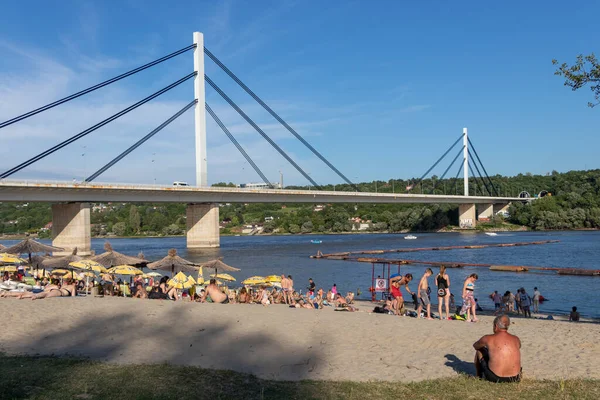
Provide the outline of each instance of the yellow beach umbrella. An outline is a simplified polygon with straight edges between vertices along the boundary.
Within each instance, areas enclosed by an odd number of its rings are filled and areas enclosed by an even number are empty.
[[[75,273],[75,274],[81,277],[92,278],[97,276],[92,272],[90,271],[83,271],[85,272]]]
[[[189,277],[188,275],[188,279],[187,282],[193,284],[191,285],[196,285],[197,283],[197,281],[190,275]]]
[[[279,275],[270,275],[266,277],[265,276],[265,281],[268,282],[281,282],[282,280],[281,276]]]
[[[26,263],[27,261],[11,254],[5,253],[0,253],[0,263]]]
[[[8,272],[13,273],[18,271],[17,267],[13,265],[7,265],[9,266],[4,266],[0,267],[0,272]]]
[[[69,263],[69,266],[73,267],[73,268],[101,273],[106,273],[107,269],[101,264],[95,261],[91,260],[79,260],[81,261],[76,261]]]
[[[255,276],[248,278],[243,281],[242,280],[242,284],[247,285],[254,285],[266,283],[266,278],[261,276]]]
[[[226,281],[230,281],[235,282],[236,280],[234,277],[228,274],[224,273],[220,274],[216,274],[218,275],[212,274],[209,276],[212,278],[220,279]]]
[[[141,275],[145,274],[139,269],[132,266],[126,265],[121,265],[110,268],[106,271],[111,274],[122,275]]]
[[[197,285],[201,285],[205,284],[205,282],[204,278],[200,276],[196,279],[196,283]]]
[[[162,275],[160,273],[154,272],[150,272],[144,275],[147,277],[161,277]]]
[[[167,283],[170,287],[174,287],[177,289],[185,289],[189,288],[195,284],[193,279],[193,277],[191,282],[189,279],[190,277],[186,276],[183,272],[180,271],[180,272],[167,282]]]

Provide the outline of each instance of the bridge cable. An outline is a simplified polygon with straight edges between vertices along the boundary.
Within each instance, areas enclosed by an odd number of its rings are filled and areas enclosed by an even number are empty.
[[[134,69],[115,77],[61,99],[48,104],[44,106],[8,120],[0,123],[0,129],[30,117],[39,113],[45,111],[69,101],[77,98],[127,77],[135,74],[183,53],[196,47],[196,44],[193,44],[163,57]]]
[[[483,186],[480,185],[479,179],[478,179],[476,174],[473,174],[473,177],[476,183],[476,185],[479,190],[482,194],[483,197]],[[470,170],[473,170],[473,167],[469,159],[468,163]]]
[[[484,179],[480,171],[477,163],[476,160],[472,160],[474,161],[473,163],[477,172],[483,183],[487,191],[490,196],[493,196],[493,194],[489,188],[487,183]],[[470,159],[472,159],[472,154],[469,148],[468,150],[468,154]]]
[[[193,100],[179,111],[145,136],[139,140],[133,145],[119,155],[97,171],[84,180],[84,182],[91,182],[97,178],[100,175],[113,166],[126,156],[152,137],[180,116],[197,103],[197,100]]]
[[[487,172],[480,158],[479,157],[477,152],[473,144],[470,139],[469,137],[468,139],[468,143],[473,150],[473,151],[483,170],[486,176],[496,195],[497,196],[499,196],[498,192],[495,186],[489,177]]]
[[[303,169],[286,154],[284,150],[279,147],[255,122],[238,107],[236,103],[227,96],[206,74],[205,79],[208,84],[216,91],[220,94],[222,98],[234,108],[238,113],[241,116],[272,146],[299,172],[309,181],[317,188],[320,190],[322,189]]]
[[[459,151],[448,167],[446,169],[442,175],[437,182],[433,185],[432,194],[435,194],[434,191],[439,182],[440,182],[443,180],[447,173],[455,163],[459,156],[460,156],[464,149],[464,144],[459,150]]]
[[[193,72],[168,86],[160,90],[140,101],[113,115],[72,137],[56,145],[32,158],[5,172],[0,175],[0,179],[5,178],[42,159],[60,149],[76,141],[103,126],[113,121],[144,104],[197,75],[197,73]]]
[[[247,161],[254,169],[261,178],[270,188],[274,187],[273,185],[267,178],[260,169],[235,138],[210,107],[208,103],[205,103],[206,111],[212,116],[215,121],[232,142],[246,159]]]
[[[459,163],[459,168],[456,175],[454,179],[454,183],[452,188],[451,191],[454,191],[454,194],[457,195],[456,186],[458,178],[458,177],[463,169],[464,167],[464,159],[463,157],[463,162]]]
[[[299,134],[288,124],[273,110],[246,85],[213,54],[205,47],[203,52],[210,58],[228,75],[241,87],[256,101],[280,123],[293,135],[301,142],[314,154],[339,176],[356,190],[360,191],[357,185],[351,181],[334,166]]]
[[[456,145],[463,137],[462,133],[460,136],[447,150],[427,171],[413,184],[412,183],[412,187],[409,191],[420,183],[429,173],[432,169],[436,167],[439,163]]]

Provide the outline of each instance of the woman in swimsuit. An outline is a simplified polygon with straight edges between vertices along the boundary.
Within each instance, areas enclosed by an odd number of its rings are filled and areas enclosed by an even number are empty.
[[[475,282],[478,278],[478,274],[471,274],[465,281],[463,287],[463,291],[462,295],[463,299],[463,304],[461,310],[461,314],[467,314],[466,321],[477,322],[478,320],[476,316],[476,303],[474,297],[474,292]],[[472,314],[472,320],[471,317],[471,312]]]
[[[449,313],[450,291],[449,289],[450,285],[450,281],[449,277],[446,273],[446,268],[443,264],[440,268],[440,271],[436,278],[435,282],[438,289],[438,310],[440,318],[442,319],[442,306],[444,302],[446,310],[446,315],[445,319],[449,321]]]

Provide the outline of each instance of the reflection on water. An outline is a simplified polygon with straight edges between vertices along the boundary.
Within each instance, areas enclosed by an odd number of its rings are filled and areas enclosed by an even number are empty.
[[[293,274],[296,289],[305,289],[309,277],[326,290],[336,283],[341,292],[361,290],[363,299],[368,297],[371,275],[371,264],[329,260],[310,259],[309,256],[320,250],[324,253],[347,251],[412,247],[428,247],[519,242],[557,239],[559,243],[536,246],[472,249],[385,254],[381,257],[436,261],[485,263],[505,265],[524,265],[600,269],[597,258],[600,253],[600,232],[522,232],[518,233],[499,233],[495,238],[479,233],[429,233],[417,234],[418,239],[410,241],[403,240],[403,235],[380,234],[374,235],[325,235],[317,237],[323,240],[323,244],[313,244],[309,242],[318,236],[261,236],[221,237],[221,248],[190,251],[186,250],[184,237],[168,238],[114,239],[110,240],[114,250],[136,256],[141,250],[147,259],[154,260],[164,257],[170,248],[176,248],[179,255],[193,261],[200,261],[223,257],[225,262],[242,270],[233,274],[239,281],[252,275]],[[490,271],[485,268],[467,267],[448,271],[451,281],[451,289],[459,298],[464,278],[475,271],[479,276],[475,294],[484,309],[493,309],[493,304],[488,295],[495,290],[503,293],[507,290],[514,292],[521,287],[525,287],[531,296],[535,285],[548,300],[541,307],[541,311],[567,313],[575,304],[583,315],[600,317],[600,277],[559,276],[548,272],[536,272],[520,273]],[[402,273],[412,273],[418,277],[423,273],[425,266],[402,266]],[[97,254],[103,252],[104,239],[93,239],[92,246]],[[413,290],[418,282],[412,282]]]

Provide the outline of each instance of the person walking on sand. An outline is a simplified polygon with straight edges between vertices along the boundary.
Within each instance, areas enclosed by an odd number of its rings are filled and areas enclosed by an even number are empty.
[[[437,276],[435,282],[438,289],[437,291],[438,299],[438,311],[440,319],[444,319],[449,320],[449,310],[450,296],[451,296],[449,288],[450,288],[450,279],[446,272],[446,268],[443,264],[440,268],[439,274]],[[446,310],[446,317],[442,317],[442,306],[444,302]]]
[[[427,292],[428,290],[428,277],[433,274],[431,268],[427,268],[423,276],[420,281],[418,289],[419,301],[419,305],[417,311],[417,317],[419,317],[424,305],[426,308],[427,315],[426,318],[428,320],[432,320],[430,313],[431,307],[429,297]]]
[[[290,304],[289,300],[290,298],[290,292],[289,290],[290,286],[288,278],[284,275],[281,275],[282,281],[281,279],[281,284],[283,295],[283,299],[285,304]]]
[[[538,313],[539,311],[539,306],[541,294],[537,287],[534,287],[533,299],[533,309],[534,313]]]
[[[402,311],[404,306],[404,302],[400,287],[404,285],[405,289],[409,294],[413,295],[413,291],[412,293],[407,284],[413,280],[412,274],[407,274],[403,277],[402,275],[398,275],[390,279],[390,284],[391,294],[394,299],[394,315],[402,315]]]
[[[502,296],[499,294],[497,290],[495,291],[490,296],[494,302],[495,310],[496,311],[497,311],[501,309],[502,300]]]
[[[466,321],[477,322],[478,320],[476,316],[476,302],[474,298],[474,293],[475,283],[478,279],[478,274],[470,274],[465,281],[463,287],[462,296],[463,300],[463,304],[461,310],[461,315],[467,314]],[[472,319],[470,318],[472,313]]]
[[[476,351],[475,360],[476,373],[478,377],[494,383],[509,382],[516,382],[520,381],[522,372],[520,351],[521,347],[521,340],[516,336],[507,332],[510,326],[510,318],[504,314],[495,318],[493,324],[493,334],[484,336],[472,345]]]

